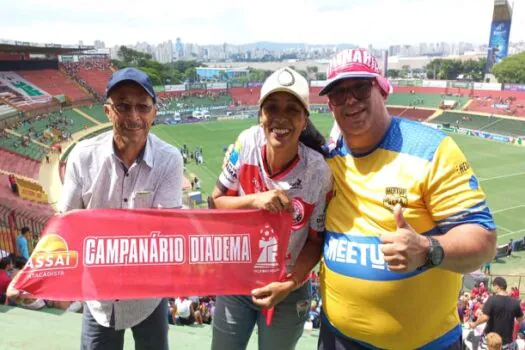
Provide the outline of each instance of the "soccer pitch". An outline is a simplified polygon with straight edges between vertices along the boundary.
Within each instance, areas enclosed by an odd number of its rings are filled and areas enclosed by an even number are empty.
[[[453,137],[466,155],[482,186],[487,195],[488,202],[498,227],[498,244],[506,243],[511,239],[521,238],[525,236],[525,161],[525,148],[468,136],[453,134]],[[244,120],[229,120],[176,125],[158,125],[153,128],[154,133],[167,142],[179,148],[185,143],[192,152],[196,146],[203,147],[204,164],[197,166],[193,160],[186,167],[186,176],[196,175],[201,181],[204,198],[211,193],[221,169],[224,155],[223,148],[234,142],[238,134],[243,130],[257,123],[254,118]],[[328,114],[311,115],[312,121],[326,137],[332,127],[332,117]]]

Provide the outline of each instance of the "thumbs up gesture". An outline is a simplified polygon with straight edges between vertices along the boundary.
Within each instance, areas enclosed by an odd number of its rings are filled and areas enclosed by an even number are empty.
[[[401,204],[397,204],[394,208],[393,213],[397,228],[396,232],[382,234],[380,238],[381,242],[380,248],[384,256],[385,261],[391,271],[405,273],[414,271],[425,263],[429,247],[429,242],[424,236],[417,234],[414,230],[406,221],[403,215]]]

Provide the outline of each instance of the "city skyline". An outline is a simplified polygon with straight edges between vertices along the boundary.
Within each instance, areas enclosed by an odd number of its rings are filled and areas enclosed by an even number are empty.
[[[208,0],[195,3],[152,2],[147,9],[137,1],[115,1],[108,3],[101,0],[92,0],[87,10],[84,3],[43,0],[29,0],[22,2],[7,2],[0,5],[0,12],[7,14],[0,25],[2,39],[47,43],[74,44],[81,40],[88,45],[100,39],[109,47],[116,45],[133,45],[139,42],[147,42],[154,45],[181,37],[187,42],[195,43],[201,46],[218,45],[225,43],[239,46],[262,41],[289,43],[304,43],[312,46],[345,44],[386,49],[393,45],[416,45],[420,43],[445,42],[463,42],[481,45],[488,43],[490,24],[492,18],[493,0],[446,0],[438,2],[431,0],[390,0],[356,1],[341,0],[305,1],[288,1],[266,0],[263,7],[260,2],[233,0],[223,4]],[[514,15],[510,37],[511,42],[525,41],[525,0],[517,0],[514,7]]]

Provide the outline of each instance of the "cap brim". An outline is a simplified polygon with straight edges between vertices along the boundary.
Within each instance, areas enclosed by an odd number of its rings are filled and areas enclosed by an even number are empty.
[[[133,82],[142,87],[153,100],[156,104],[156,98],[155,94],[153,94],[141,83],[133,79],[123,79],[114,83],[112,87],[106,92],[106,101],[108,97],[109,99],[109,94],[111,90],[112,90],[120,84],[126,82]]]
[[[272,90],[271,90],[264,95],[260,97],[259,102],[259,107],[261,107],[265,99],[270,95],[277,92],[285,92],[290,94],[296,97],[299,101],[305,108],[308,112],[309,114],[310,112],[310,106],[306,104],[300,96],[292,90],[285,87],[280,87]]]
[[[349,72],[347,73],[343,73],[336,76],[336,77],[329,80],[328,81],[324,88],[319,92],[319,96],[323,96],[327,94],[334,86],[335,84],[341,80],[345,79],[360,78],[374,78],[379,76],[379,75],[375,73],[365,72]]]

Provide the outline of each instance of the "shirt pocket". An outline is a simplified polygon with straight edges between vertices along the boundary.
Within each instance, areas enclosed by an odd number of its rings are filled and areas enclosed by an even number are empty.
[[[130,208],[134,209],[145,208],[152,208],[153,202],[153,198],[154,196],[153,191],[149,190],[139,190],[133,192],[132,195]]]

